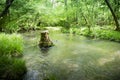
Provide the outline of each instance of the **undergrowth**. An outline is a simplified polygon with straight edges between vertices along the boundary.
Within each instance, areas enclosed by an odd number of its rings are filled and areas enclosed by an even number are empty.
[[[103,39],[117,42],[120,42],[120,32],[119,31],[115,31],[110,29],[109,30],[107,29],[103,29],[97,28],[91,29],[89,32],[88,28],[72,28],[68,29],[62,29],[62,32],[67,33],[69,33],[81,35],[85,36],[99,39]]]
[[[1,33],[0,36],[0,80],[2,79],[3,80],[22,80],[25,73],[27,69],[26,68],[25,61],[20,58],[22,55],[23,47],[23,43],[22,36],[14,33],[15,34],[9,34]]]

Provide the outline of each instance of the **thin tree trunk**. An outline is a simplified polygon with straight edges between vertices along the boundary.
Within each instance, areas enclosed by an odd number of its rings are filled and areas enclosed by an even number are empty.
[[[116,29],[114,30],[120,30],[119,23],[117,17],[114,12],[108,0],[105,0],[105,1],[107,5],[110,10],[113,17],[116,25]]]

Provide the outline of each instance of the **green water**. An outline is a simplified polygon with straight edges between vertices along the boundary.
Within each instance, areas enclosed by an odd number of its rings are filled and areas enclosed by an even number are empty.
[[[35,31],[37,32],[33,32],[25,33],[23,34],[25,42],[24,57],[28,71],[26,75],[24,80],[120,80],[119,73],[120,75],[120,44],[118,43],[102,40],[98,40],[86,38],[81,36],[69,34],[64,34],[57,31],[50,32],[50,37],[53,42],[56,45],[47,50],[41,50],[38,46],[39,41],[40,37],[40,31]]]

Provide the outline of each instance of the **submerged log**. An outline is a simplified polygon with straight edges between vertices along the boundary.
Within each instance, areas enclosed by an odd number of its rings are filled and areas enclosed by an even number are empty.
[[[49,36],[49,32],[47,31],[42,31],[41,34],[41,38],[39,42],[39,47],[42,48],[47,48],[53,46],[53,42],[50,40]]]

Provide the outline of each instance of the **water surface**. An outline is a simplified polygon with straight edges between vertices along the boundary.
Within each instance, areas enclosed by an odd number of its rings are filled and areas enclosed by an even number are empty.
[[[104,40],[97,40],[83,37],[78,35],[66,34],[61,33],[58,31],[54,31],[50,32],[50,37],[53,42],[56,45],[46,50],[41,50],[38,46],[39,41],[40,37],[40,31],[35,31],[37,32],[33,32],[25,33],[23,34],[25,42],[24,57],[28,71],[26,75],[24,80],[120,80],[119,73],[120,75],[120,44],[118,43],[113,42]]]

